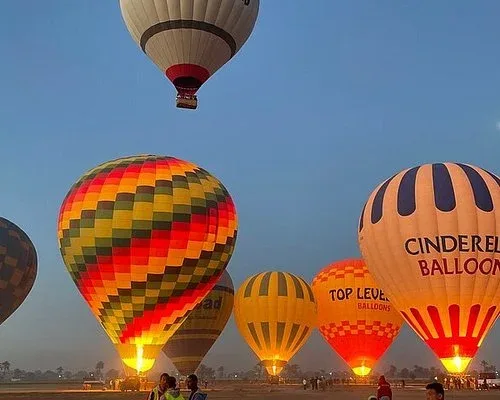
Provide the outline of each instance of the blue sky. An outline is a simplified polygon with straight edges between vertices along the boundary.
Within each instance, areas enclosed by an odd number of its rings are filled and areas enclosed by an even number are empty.
[[[199,109],[195,112],[175,109],[175,91],[159,70],[139,51],[122,22],[118,1],[32,0],[28,2],[7,1],[0,4],[0,129],[3,165],[0,213],[22,227],[36,244],[39,256],[39,274],[33,291],[19,310],[0,327],[0,359],[8,359],[19,368],[91,368],[99,358],[109,366],[120,366],[115,351],[76,290],[61,260],[56,235],[57,214],[62,200],[72,183],[86,170],[106,160],[130,154],[151,153],[170,155],[196,162],[220,178],[233,196],[239,213],[240,227],[237,248],[228,270],[238,286],[248,274],[271,268],[285,269],[311,279],[320,268],[335,260],[358,255],[356,226],[361,207],[372,189],[382,180],[404,168],[431,161],[458,161],[472,163],[499,174],[498,150],[500,134],[496,126],[500,118],[500,54],[498,50],[500,3],[496,1],[397,2],[393,1],[263,1],[255,32],[239,54],[203,86],[199,93]],[[255,360],[238,335],[232,321],[206,360],[210,364],[226,363],[229,368],[249,368]],[[437,364],[433,354],[407,329],[382,361],[383,365],[396,361],[402,366]],[[316,334],[295,359],[303,364],[337,368],[344,366]],[[500,325],[496,323],[478,356],[500,365]]]

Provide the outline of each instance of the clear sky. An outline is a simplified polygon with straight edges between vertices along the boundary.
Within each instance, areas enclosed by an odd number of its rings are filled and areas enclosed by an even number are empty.
[[[114,157],[143,153],[166,154],[193,161],[218,176],[234,197],[239,214],[240,230],[235,253],[228,270],[238,286],[248,274],[271,268],[285,269],[311,279],[320,268],[335,260],[358,255],[356,223],[365,200],[376,184],[400,170],[423,162],[465,161],[499,173],[500,69],[500,4],[497,0],[422,2],[396,1],[341,1],[323,0],[263,1],[255,31],[241,52],[200,89],[198,111],[176,110],[174,89],[159,70],[139,51],[122,22],[118,1],[33,0],[28,2],[2,1],[0,8],[0,129],[2,160],[0,214],[20,225],[31,237],[39,253],[39,273],[34,289],[19,310],[0,327],[0,360],[10,360],[14,368],[92,368],[100,358],[109,366],[120,366],[116,352],[73,284],[60,257],[56,235],[56,221],[60,204],[72,183],[89,168]],[[250,368],[256,361],[231,322],[205,361],[215,367],[223,363],[229,368]],[[437,365],[436,359],[411,331],[406,329],[383,359],[382,366],[396,361],[400,366]],[[316,334],[294,360],[306,366],[345,367]],[[475,360],[487,359],[500,366],[500,326],[498,322]]]

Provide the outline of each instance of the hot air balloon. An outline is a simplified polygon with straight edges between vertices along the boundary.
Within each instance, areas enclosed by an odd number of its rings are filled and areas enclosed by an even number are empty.
[[[23,230],[13,223],[4,218],[0,217],[0,324],[2,324],[9,316],[13,314],[23,302],[33,287],[37,272],[37,256],[35,248],[30,239]]]
[[[363,260],[357,259],[352,259],[333,263],[321,270],[312,281],[312,289],[317,302],[318,322],[319,331],[332,348],[346,361],[356,375],[365,376],[369,374],[377,360],[382,356],[398,335],[403,322],[401,315],[392,306],[383,290],[375,284]]]
[[[171,157],[148,155],[141,155],[122,158],[104,163],[86,173],[71,188],[61,206],[58,223],[58,235],[61,254],[68,270],[78,289],[117,349],[124,364],[140,373],[151,369],[157,356],[169,338],[182,323],[186,315],[213,287],[228,264],[234,248],[237,231],[237,217],[233,202],[226,188],[213,176],[194,164]]]
[[[316,324],[316,305],[313,293],[310,287],[302,278],[287,272],[264,272],[248,278],[237,291],[235,298],[234,314],[237,328],[247,343],[258,357],[270,375],[277,376],[286,364],[306,342]]]
[[[380,185],[370,196],[361,215],[359,230],[359,244],[368,267],[374,278],[413,329],[435,353],[450,373],[462,373],[467,367],[500,313],[500,197],[500,180],[495,174],[475,166],[456,163],[437,163],[423,165],[402,171]]]
[[[196,92],[208,79],[237,53],[248,39],[255,25],[259,9],[259,0],[119,0],[123,19],[133,39],[142,50],[170,80],[177,90],[177,107],[193,109],[197,107]]]
[[[230,276],[225,270],[220,279],[209,293],[188,315],[186,319],[180,327],[169,339],[163,349],[164,352],[181,374],[185,376],[195,372],[205,356],[218,338],[226,325],[232,313],[234,301],[234,287]]]

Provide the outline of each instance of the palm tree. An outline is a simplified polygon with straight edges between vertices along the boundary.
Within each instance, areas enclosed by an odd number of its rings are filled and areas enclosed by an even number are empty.
[[[104,368],[104,362],[102,361],[98,361],[95,368],[97,377],[100,378],[102,377],[102,371]]]
[[[10,365],[11,365],[9,361],[5,361],[1,364],[2,372],[3,370],[2,376],[5,376],[6,373],[10,371]]]
[[[481,363],[480,363],[483,368],[483,372],[486,372],[487,368],[488,368],[489,364],[487,361],[483,360],[482,359]]]

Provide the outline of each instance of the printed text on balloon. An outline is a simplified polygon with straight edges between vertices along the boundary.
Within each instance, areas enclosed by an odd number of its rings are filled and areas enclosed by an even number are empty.
[[[361,300],[372,300],[389,302],[389,301],[382,290],[378,288],[373,288],[368,287],[364,288],[356,288],[356,299]],[[334,289],[328,290],[332,301],[338,301],[349,300],[351,295],[354,293],[354,289],[350,287],[343,289]]]

